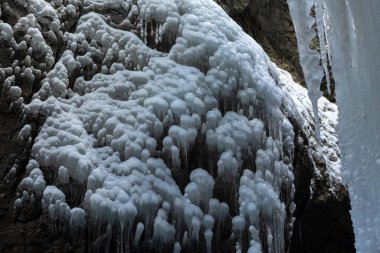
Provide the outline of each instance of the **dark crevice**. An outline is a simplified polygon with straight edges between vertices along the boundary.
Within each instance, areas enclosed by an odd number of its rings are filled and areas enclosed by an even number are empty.
[[[329,187],[328,178],[326,172],[321,169],[321,173],[326,175],[322,179],[323,182],[316,183],[314,187],[311,180],[318,181],[314,176],[314,170],[318,168],[314,163],[311,155],[309,149],[306,136],[294,123],[296,135],[295,140],[301,138],[304,142],[295,144],[294,167],[295,185],[296,189],[294,199],[296,205],[296,209],[294,214],[295,220],[289,251],[291,253],[355,253],[353,226],[349,210],[351,209],[347,188],[343,185],[335,186],[337,193],[323,200],[317,198],[325,193]]]

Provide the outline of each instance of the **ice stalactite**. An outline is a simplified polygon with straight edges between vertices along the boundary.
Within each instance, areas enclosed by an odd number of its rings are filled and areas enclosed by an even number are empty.
[[[379,84],[380,74],[376,66],[380,66],[378,44],[380,37],[378,30],[380,23],[377,17],[380,7],[379,2],[375,0],[361,3],[353,1],[316,0],[315,7],[319,38],[321,43],[321,60],[326,72],[326,54],[324,50],[326,48],[336,83],[337,102],[339,110],[339,143],[342,153],[342,165],[343,177],[347,182],[350,195],[356,247],[358,252],[380,252],[380,221],[378,214],[380,189],[377,181],[380,169],[380,135],[378,129],[380,122],[379,112],[380,108],[379,98],[380,92]],[[307,29],[300,29],[301,25],[310,25],[311,18],[306,18],[314,1],[288,1],[298,38],[305,38]],[[302,63],[307,40],[298,39]],[[315,68],[316,64],[312,66],[302,66],[312,73],[320,73]],[[317,56],[314,52],[310,57],[315,57],[315,63],[320,63]],[[329,45],[324,45],[325,40]],[[313,93],[315,89],[311,88]]]
[[[319,44],[319,48],[321,59],[321,65],[323,68],[324,74],[325,76],[328,93],[332,92],[331,91],[330,76],[328,67],[330,63],[331,59],[331,56],[330,58],[328,54],[332,52],[328,49],[329,45],[327,42],[327,25],[326,21],[327,16],[326,11],[326,4],[322,1],[315,1],[314,5],[316,24],[318,33],[317,33]]]
[[[380,63],[378,42],[380,38],[378,30],[380,23],[377,17],[380,10],[380,3],[376,1],[367,1],[362,4],[351,0],[343,2],[326,1],[330,23],[330,27],[327,31],[331,46],[332,62],[332,68],[336,82],[339,113],[339,141],[342,152],[342,165],[343,177],[347,182],[350,195],[356,247],[358,252],[380,252],[380,221],[378,213],[380,202],[379,198],[380,192],[378,180],[380,176],[380,136],[378,128],[380,121],[379,113],[380,109],[380,88],[379,84],[380,76],[378,69]]]
[[[315,0],[306,0],[302,1],[296,0],[288,0],[290,12],[296,33],[300,58],[300,63],[303,71],[306,84],[307,84],[309,97],[312,103],[315,121],[315,131],[319,137],[320,127],[318,111],[318,100],[321,96],[320,85],[325,72],[328,73],[327,65],[325,60],[323,62],[323,69],[320,64],[321,55],[318,51],[310,48],[310,44],[317,35],[314,26],[316,22],[316,18],[311,16],[311,13],[314,6]],[[319,19],[322,14],[322,7],[320,2],[315,6],[317,21],[318,25],[321,23]],[[323,27],[319,27],[323,29],[323,30],[318,30],[320,35],[324,37],[320,39],[320,44],[323,48],[323,52],[325,52],[324,31]],[[326,59],[326,57],[322,58]]]

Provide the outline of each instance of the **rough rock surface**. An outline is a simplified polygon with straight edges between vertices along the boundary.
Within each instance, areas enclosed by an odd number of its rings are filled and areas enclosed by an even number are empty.
[[[285,0],[267,0],[263,1],[257,0],[241,0],[243,1],[216,0],[237,23],[243,28],[245,32],[252,36],[264,49],[274,62],[280,67],[291,73],[297,82],[303,82],[303,76],[302,69],[299,62],[299,56],[297,46],[297,41],[294,30],[287,3]]]

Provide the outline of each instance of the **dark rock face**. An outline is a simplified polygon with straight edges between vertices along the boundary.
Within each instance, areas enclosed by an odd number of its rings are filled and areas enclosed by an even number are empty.
[[[269,56],[278,66],[292,74],[294,80],[305,86],[306,84],[304,80],[303,73],[299,60],[299,55],[297,45],[297,41],[292,21],[286,0],[240,0],[236,1],[224,0],[215,0],[244,30],[248,34],[252,36],[263,48]],[[332,102],[336,102],[335,95],[335,82],[329,65],[330,73],[331,93],[328,93],[325,79],[323,79],[321,90],[326,98]],[[315,38],[311,46],[315,49],[319,50],[319,45],[318,38]]]
[[[330,199],[319,202],[314,200],[310,201],[296,219],[292,240],[290,252],[334,252],[349,253],[356,252],[353,244],[354,240],[354,236],[349,213],[346,211],[350,209],[349,199],[347,197],[340,199]]]
[[[234,1],[224,0],[215,0],[243,29],[248,34],[252,36],[264,49],[273,61],[280,67],[286,70],[292,74],[294,79],[299,82],[303,82],[303,76],[302,69],[299,62],[299,56],[297,46],[297,41],[294,30],[288,7],[286,0],[267,0],[263,1],[259,0]]]
[[[347,253],[355,252],[354,241],[354,236],[350,212],[350,203],[348,193],[346,186],[341,183],[337,184],[330,180],[324,164],[318,164],[318,154],[308,147],[307,139],[303,134],[299,132],[299,137],[303,138],[303,144],[296,145],[295,150],[295,159],[294,168],[296,192],[295,193],[295,202],[297,206],[294,216],[296,218],[291,239],[289,252],[293,253],[304,252],[313,253],[326,252],[338,252]]]
[[[51,231],[48,220],[41,218],[41,209],[26,209],[20,217],[20,219],[14,219],[15,215],[13,207],[19,182],[24,177],[26,163],[29,156],[29,147],[28,143],[20,141],[18,137],[18,133],[22,127],[19,110],[14,110],[9,112],[5,112],[9,105],[2,100],[0,107],[0,200],[0,252],[70,252],[63,250],[68,247],[73,247],[69,244],[64,246],[64,239],[58,239]]]

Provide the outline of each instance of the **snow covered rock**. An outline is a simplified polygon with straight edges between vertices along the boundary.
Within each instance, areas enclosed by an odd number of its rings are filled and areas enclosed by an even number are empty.
[[[81,17],[75,32],[64,35],[69,46],[53,69],[47,74],[42,86],[24,110],[26,120],[42,114],[48,117],[32,147],[32,155],[41,166],[57,173],[60,183],[71,181],[88,186],[83,204],[91,223],[100,226],[104,224],[119,231],[116,237],[105,231],[107,240],[116,240],[120,251],[129,248],[134,238],[136,221],[144,223],[144,234],[139,243],[152,239],[151,246],[170,249],[178,241],[183,250],[197,249],[197,242],[205,237],[215,239],[215,247],[220,247],[221,233],[230,221],[224,217],[240,212],[238,201],[241,174],[245,168],[263,174],[276,189],[274,194],[268,189],[268,193],[281,204],[280,187],[292,189],[291,164],[282,163],[283,159],[291,161],[294,135],[291,124],[286,129],[287,115],[294,117],[298,114],[278,82],[278,71],[258,45],[249,37],[214,3],[168,1],[167,7],[160,2],[143,1],[122,6],[111,1],[103,4],[93,1],[86,1],[83,8],[90,13]],[[222,231],[218,233],[209,226],[204,232],[200,223],[210,209],[209,202],[212,197],[215,179],[218,190],[226,180],[232,184],[226,189],[228,198],[222,198],[231,213],[211,214]],[[127,31],[113,28],[104,17],[95,12],[100,8],[132,11],[124,18],[134,27]],[[289,202],[284,204],[279,215],[285,220],[294,192],[288,191]],[[287,224],[271,223],[272,231],[282,231]],[[170,43],[168,52],[152,50],[165,43]],[[50,217],[58,217],[52,210],[56,202],[49,204]],[[284,238],[276,238],[282,242],[277,250],[281,251],[285,248]],[[264,158],[258,158],[262,149],[267,151]],[[238,233],[249,233],[243,225]],[[212,26],[220,27],[213,31]],[[177,38],[171,41],[167,37]],[[199,152],[204,153],[197,158]]]
[[[80,4],[70,0],[63,8],[58,2],[30,1],[27,18],[21,18],[13,29],[25,34],[27,41],[18,45],[32,55],[25,56],[25,74],[31,80],[38,83],[30,102],[22,106],[24,122],[33,122],[42,117],[46,118],[35,139],[31,150],[30,171],[19,187],[19,195],[14,206],[22,211],[25,203],[40,203],[45,216],[64,227],[77,231],[87,226],[90,232],[89,243],[92,250],[123,252],[135,249],[168,252],[220,251],[238,249],[254,252],[262,248],[275,252],[285,252],[293,225],[295,152],[299,134],[297,129],[312,137],[313,131],[311,116],[303,114],[285,88],[295,86],[269,59],[260,46],[234,23],[220,7],[211,1],[107,1],[87,0]],[[17,76],[4,69],[4,97],[16,83]],[[63,51],[56,60],[54,51],[47,41],[56,38],[63,42]],[[75,16],[75,10],[83,11],[74,30],[68,28],[68,17]],[[33,80],[33,62],[40,62],[44,59],[46,65],[39,64],[41,74]],[[28,126],[20,132],[20,138],[27,138],[29,131]],[[4,26],[4,39],[12,36],[8,26]],[[11,97],[19,95],[19,89],[13,87]],[[46,28],[52,29],[53,33],[43,33]]]

